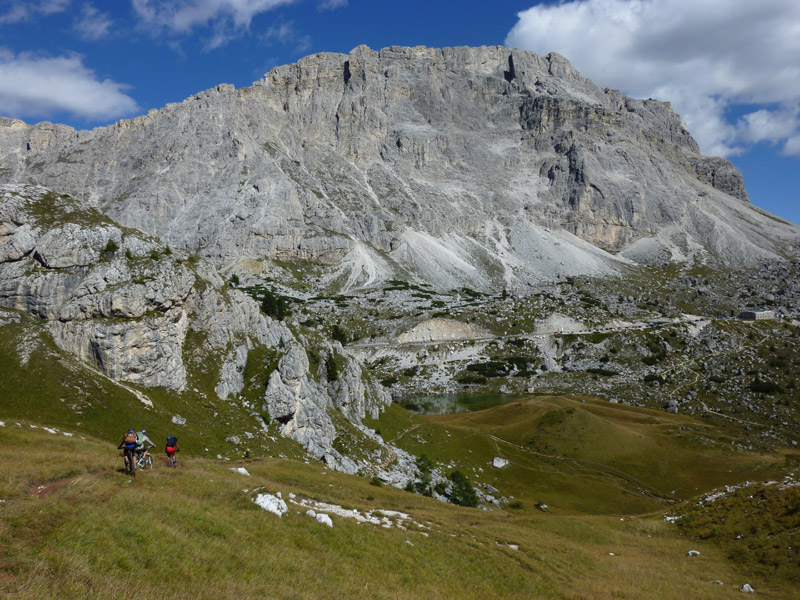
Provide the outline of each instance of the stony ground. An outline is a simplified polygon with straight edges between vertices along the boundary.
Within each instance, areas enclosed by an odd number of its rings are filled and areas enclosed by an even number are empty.
[[[800,288],[797,263],[764,263],[745,271],[699,267],[680,269],[670,266],[632,271],[625,279],[566,278],[555,283],[489,295],[465,288],[444,293],[398,279],[385,286],[346,295],[302,297],[289,287],[273,286],[296,299],[288,323],[300,329],[337,336],[347,351],[380,377],[398,402],[418,394],[463,392],[546,393],[590,393],[617,402],[691,414],[727,424],[745,445],[797,444],[800,406],[794,373],[800,363]],[[749,323],[736,317],[744,310],[775,310],[776,319]]]

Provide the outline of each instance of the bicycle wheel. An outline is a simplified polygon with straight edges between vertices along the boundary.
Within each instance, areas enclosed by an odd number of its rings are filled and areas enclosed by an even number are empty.
[[[144,468],[151,469],[153,468],[153,461],[152,456],[148,454],[145,459],[144,462]]]
[[[129,455],[125,455],[125,472],[130,475],[135,477],[135,460]]]

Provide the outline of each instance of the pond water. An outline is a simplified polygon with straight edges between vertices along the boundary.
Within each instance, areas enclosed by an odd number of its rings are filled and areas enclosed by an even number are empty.
[[[476,411],[504,404],[525,396],[516,394],[456,394],[448,394],[415,396],[394,400],[395,403],[409,411],[418,414],[447,414]]]

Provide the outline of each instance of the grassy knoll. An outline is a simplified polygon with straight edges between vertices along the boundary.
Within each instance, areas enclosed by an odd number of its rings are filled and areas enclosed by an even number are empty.
[[[517,509],[485,511],[454,506],[385,486],[370,485],[370,479],[331,472],[318,463],[272,459],[235,463],[247,467],[250,477],[231,471],[232,462],[183,456],[178,470],[167,469],[159,458],[156,468],[131,479],[118,471],[122,463],[111,443],[87,436],[69,437],[7,420],[0,430],[0,595],[5,598],[106,598],[120,595],[133,585],[139,598],[429,598],[727,598],[746,580],[764,597],[790,598],[792,586],[733,560],[712,540],[681,536],[681,530],[663,521],[662,513],[621,517],[560,509],[540,512],[530,501],[540,490],[528,490]],[[260,491],[328,502],[361,511],[379,509],[403,511],[417,524],[406,529],[372,526],[333,515],[333,529],[305,516],[305,509],[291,503],[283,519],[259,509],[251,500]],[[398,440],[431,439],[422,446],[433,447],[435,428],[453,445],[482,460],[497,449],[474,442],[481,436],[465,426],[443,425],[427,421]],[[386,419],[403,428],[404,414],[392,410]],[[502,471],[508,480],[497,485],[510,485],[515,471]],[[700,550],[700,557],[686,557],[688,549]],[[558,475],[567,481],[576,474],[565,471]]]
[[[487,410],[451,415],[417,416],[392,408],[375,424],[388,439],[396,439],[400,446],[418,455],[423,453],[442,465],[454,464],[477,483],[493,485],[504,495],[530,505],[543,502],[557,511],[603,514],[632,514],[664,509],[679,501],[694,497],[715,487],[751,479],[767,479],[786,471],[786,456],[779,454],[767,455],[742,452],[732,445],[725,433],[694,418],[645,409],[626,407],[595,399],[545,396],[516,401]],[[495,456],[507,458],[511,462],[505,469],[493,469],[490,464]]]

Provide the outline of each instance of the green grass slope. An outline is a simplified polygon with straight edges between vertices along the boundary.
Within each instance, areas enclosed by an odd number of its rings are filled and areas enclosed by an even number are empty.
[[[202,377],[200,370],[192,370],[187,391],[181,393],[162,388],[137,388],[131,384],[120,385],[56,347],[46,329],[46,322],[14,310],[0,309],[0,315],[8,319],[0,329],[0,419],[23,419],[51,427],[81,433],[117,443],[129,427],[147,428],[149,438],[161,445],[169,434],[178,435],[185,452],[197,455],[238,458],[246,448],[259,455],[305,456],[299,444],[279,437],[275,424],[268,428],[269,437],[263,434],[264,421],[240,404],[219,400],[214,391],[215,379],[211,376]],[[176,415],[186,418],[185,426],[175,425],[171,419]],[[142,402],[134,392],[138,392],[152,403],[152,407]],[[241,444],[236,445],[225,439],[236,434]],[[254,368],[262,377],[266,367]],[[253,393],[245,399],[257,400]],[[265,363],[270,357],[261,357]]]
[[[710,541],[686,539],[659,515],[632,518],[550,513],[530,508],[489,512],[449,505],[392,488],[371,486],[369,479],[326,471],[320,464],[271,459],[240,463],[251,473],[250,477],[230,470],[232,462],[183,457],[178,470],[167,469],[159,459],[155,468],[132,479],[120,472],[121,461],[111,443],[86,436],[50,433],[29,423],[5,421],[0,432],[0,597],[18,599],[115,597],[135,588],[137,598],[211,599],[242,598],[592,598],[728,598],[747,580],[763,597],[790,598],[795,590],[789,584],[753,575],[745,565],[733,563]],[[381,527],[333,515],[332,529],[312,519],[290,497],[297,501],[311,499],[363,511],[379,509],[402,511],[417,525]],[[280,518],[259,508],[252,500],[258,492],[279,493],[289,502],[289,512]],[[699,549],[701,556],[687,557],[688,549]]]
[[[386,439],[395,439],[399,446],[417,455],[424,454],[439,464],[462,470],[476,483],[493,485],[503,494],[527,505],[543,502],[556,511],[621,515],[665,509],[679,501],[697,496],[718,486],[778,476],[786,471],[788,454],[760,454],[741,451],[724,432],[691,417],[618,405],[599,399],[543,396],[517,401],[487,410],[450,415],[424,416],[412,415],[393,406],[373,426],[381,430]],[[501,470],[490,466],[494,457],[506,458],[510,464]]]

